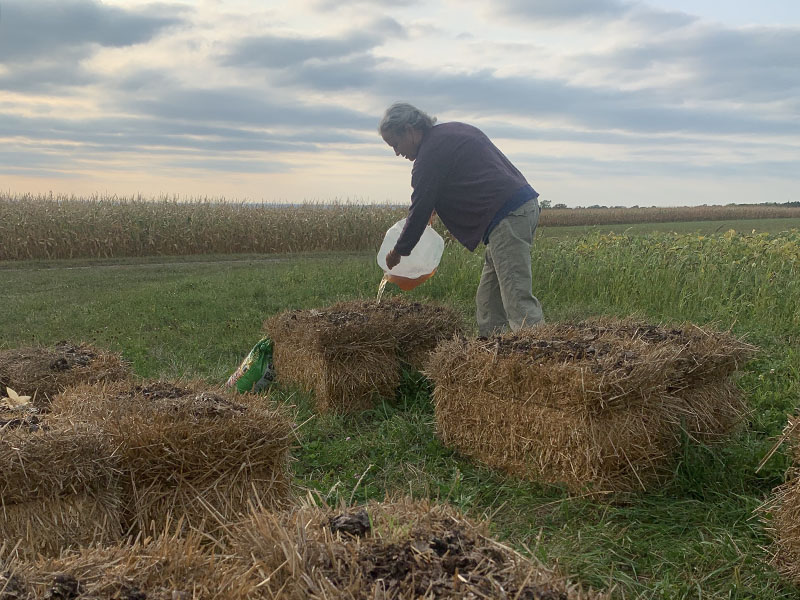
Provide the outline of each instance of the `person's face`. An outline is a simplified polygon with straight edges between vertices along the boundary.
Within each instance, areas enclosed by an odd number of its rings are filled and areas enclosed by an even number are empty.
[[[422,137],[421,132],[410,126],[407,126],[401,133],[389,132],[382,134],[384,141],[395,151],[396,155],[401,156],[413,162],[417,155]]]

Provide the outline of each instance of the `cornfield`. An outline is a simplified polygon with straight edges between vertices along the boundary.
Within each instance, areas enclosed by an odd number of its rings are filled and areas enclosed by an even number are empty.
[[[204,198],[184,200],[166,197],[151,199],[141,197],[95,196],[87,198],[58,195],[37,196],[0,193],[0,260],[125,257],[130,256],[308,252],[333,250],[344,251],[374,250],[380,243],[387,228],[406,214],[406,206],[349,204],[336,202],[293,205],[256,204]],[[550,209],[543,211],[540,222],[543,227],[761,218],[800,218],[800,209],[786,206],[751,205],[669,208],[589,209]]]
[[[128,256],[306,252],[324,250],[359,251],[379,245],[387,228],[407,213],[403,207],[357,205],[353,204],[308,204],[291,206],[262,204],[230,203],[206,200],[183,201],[163,199],[153,201],[140,198],[96,197],[85,199],[70,197],[12,197],[0,195],[0,260],[81,258],[92,257],[103,258]]]

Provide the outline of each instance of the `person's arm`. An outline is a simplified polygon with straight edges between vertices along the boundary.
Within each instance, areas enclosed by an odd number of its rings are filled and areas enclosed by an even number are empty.
[[[393,250],[400,256],[405,256],[409,255],[418,242],[427,225],[431,222],[434,214],[436,201],[442,184],[440,174],[441,170],[435,166],[423,166],[418,169],[416,162],[412,172],[412,189],[411,204],[405,226],[398,239]]]

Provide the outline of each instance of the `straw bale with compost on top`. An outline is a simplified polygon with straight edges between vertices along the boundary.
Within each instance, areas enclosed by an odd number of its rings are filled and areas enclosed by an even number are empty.
[[[582,590],[558,573],[533,559],[525,557],[490,537],[485,523],[474,523],[448,505],[406,500],[391,502],[371,502],[364,506],[342,510],[306,505],[281,514],[261,512],[235,527],[231,535],[232,550],[238,555],[252,557],[253,566],[270,597],[292,599],[374,599],[438,598],[447,599],[478,598],[532,598],[573,600],[606,597],[600,594]]]
[[[425,368],[435,385],[434,394],[437,434],[448,445],[491,466],[538,481],[566,484],[571,490],[628,491],[646,488],[670,475],[673,457],[685,431],[691,437],[714,442],[732,429],[744,414],[740,391],[729,381],[733,372],[756,348],[730,335],[690,325],[669,329],[627,319],[605,319],[576,323],[553,323],[485,340],[456,338],[439,345]]]
[[[317,410],[321,412],[353,412],[373,407],[376,397],[392,397],[400,381],[401,365],[406,364],[419,370],[437,343],[462,331],[461,319],[455,311],[441,304],[412,302],[399,298],[393,298],[380,303],[369,301],[354,301],[342,302],[323,309],[288,311],[268,319],[264,325],[265,332],[275,343],[273,359],[278,378],[314,392]]]
[[[34,431],[22,427],[0,430],[0,540],[13,547],[18,541],[17,552],[24,557],[37,554],[56,555],[66,548],[94,543],[116,542],[122,534],[120,477],[119,466],[107,439],[101,432],[89,427],[72,427],[65,423],[52,422]]]
[[[236,396],[232,392],[208,387],[196,382],[180,383],[160,381],[141,384],[131,382],[76,386],[57,396],[52,406],[53,414],[60,418],[85,423],[104,432],[114,446],[122,468],[126,523],[134,531],[150,531],[153,523],[158,530],[182,520],[184,526],[212,529],[247,513],[251,506],[275,508],[288,503],[290,494],[289,452],[294,436],[290,417],[267,398],[259,396]]]
[[[118,354],[101,350],[85,343],[75,344],[64,340],[52,346],[34,346],[0,351],[0,389],[11,388],[20,394],[33,397],[34,405],[45,410],[54,396],[71,385],[82,383],[93,383],[123,380],[130,376],[129,366]]]

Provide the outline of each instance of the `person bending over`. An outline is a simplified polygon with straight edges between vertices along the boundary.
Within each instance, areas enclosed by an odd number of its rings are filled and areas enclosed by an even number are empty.
[[[489,336],[507,330],[544,323],[541,302],[532,294],[531,247],[539,218],[538,194],[519,171],[482,131],[471,125],[459,122],[436,123],[436,119],[408,103],[395,103],[388,108],[379,124],[379,134],[396,154],[413,162],[411,178],[412,194],[406,224],[395,245],[386,255],[386,264],[392,270],[415,246],[435,213],[455,238],[472,252],[481,243],[485,244],[485,259],[476,296],[476,316],[479,336]]]

